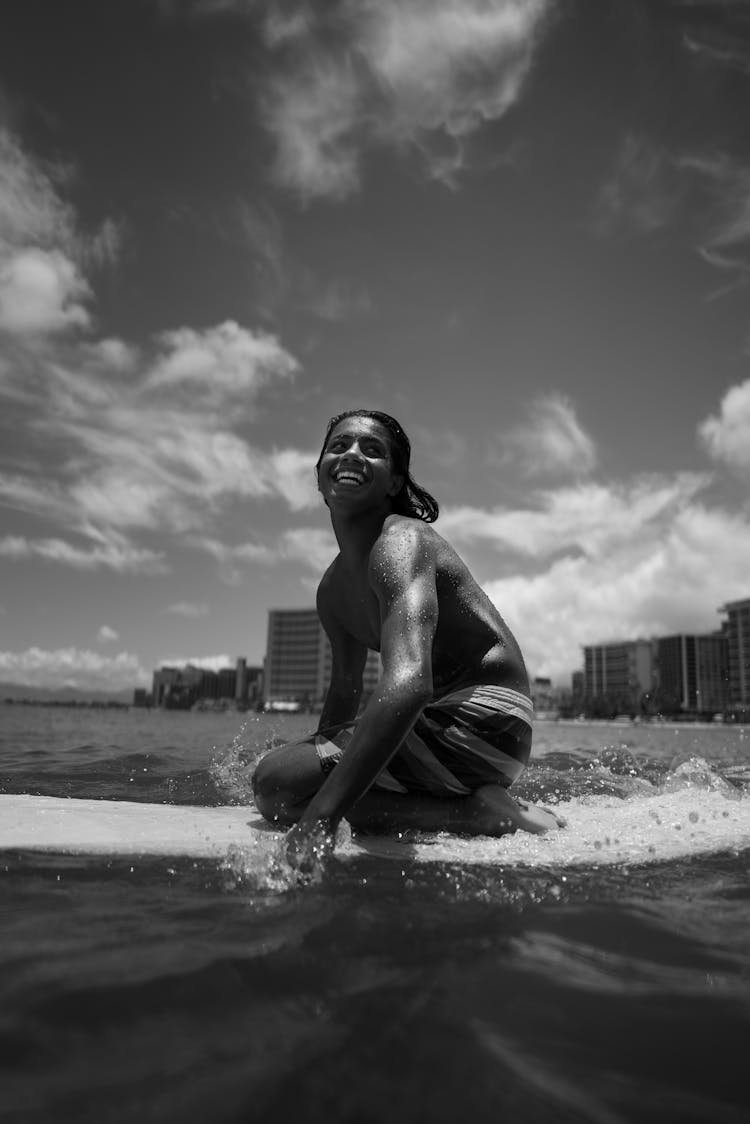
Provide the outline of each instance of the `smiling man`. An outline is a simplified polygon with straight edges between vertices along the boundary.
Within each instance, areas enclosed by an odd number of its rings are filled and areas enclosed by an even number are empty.
[[[340,552],[319,583],[317,609],[332,646],[332,673],[317,733],[307,740],[275,748],[259,762],[253,780],[257,808],[271,822],[291,827],[286,850],[291,863],[303,869],[332,847],[337,825],[345,815],[355,829],[377,831],[404,829],[497,835],[521,829],[539,833],[563,824],[552,812],[513,799],[506,791],[527,765],[531,751],[532,713],[527,672],[517,642],[500,615],[451,546],[429,526],[438,517],[438,502],[410,476],[410,442],[396,419],[378,411],[353,410],[331,419],[316,468],[318,487],[329,509]],[[383,670],[379,685],[360,714],[363,672],[368,649],[380,650]]]

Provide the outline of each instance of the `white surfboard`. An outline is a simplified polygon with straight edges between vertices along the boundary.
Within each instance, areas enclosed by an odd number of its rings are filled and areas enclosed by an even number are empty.
[[[685,790],[623,800],[605,796],[576,798],[557,807],[568,826],[538,837],[521,832],[501,838],[461,838],[445,834],[429,837],[365,836],[344,840],[335,853],[344,860],[368,855],[389,860],[513,866],[564,866],[647,863],[731,849],[736,851],[750,848],[750,798],[728,798],[724,792]],[[0,795],[0,851],[27,851],[98,856],[169,856],[221,860],[237,850],[267,855],[277,848],[282,834],[265,823],[254,808],[245,806],[205,807],[18,795]]]

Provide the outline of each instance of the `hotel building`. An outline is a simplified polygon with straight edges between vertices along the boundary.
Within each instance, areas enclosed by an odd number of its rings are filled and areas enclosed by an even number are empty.
[[[744,710],[750,708],[750,598],[728,603],[719,610],[727,615],[724,626],[727,640],[728,655],[729,705]]]
[[[637,639],[583,647],[584,665],[583,672],[585,701],[604,699],[623,712],[639,709],[643,696],[651,691],[653,683],[653,646],[651,640]]]
[[[673,712],[707,712],[722,713],[728,704],[728,650],[727,639],[723,631],[705,635],[682,634],[655,638],[654,645],[655,696],[659,710]]]
[[[315,709],[321,706],[330,681],[332,661],[331,647],[316,609],[273,609],[269,611],[263,689],[263,706],[270,708],[279,703],[296,703]],[[378,653],[369,651],[363,679],[363,692],[366,697],[374,690],[380,676],[381,665]]]

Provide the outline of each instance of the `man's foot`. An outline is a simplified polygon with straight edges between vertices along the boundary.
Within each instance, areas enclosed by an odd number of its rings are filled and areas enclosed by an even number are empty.
[[[469,799],[473,802],[477,824],[482,834],[497,836],[521,830],[536,834],[541,834],[553,829],[558,829],[565,826],[566,821],[550,809],[528,803],[514,798],[501,785],[491,784],[476,789]]]

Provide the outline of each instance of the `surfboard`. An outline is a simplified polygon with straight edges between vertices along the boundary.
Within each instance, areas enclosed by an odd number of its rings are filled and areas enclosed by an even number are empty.
[[[367,855],[388,860],[514,866],[566,866],[647,863],[724,850],[750,849],[750,798],[729,799],[720,792],[685,790],[625,800],[607,796],[576,798],[557,807],[568,823],[565,828],[538,836],[520,832],[512,836],[464,838],[449,835],[351,836],[347,831],[335,854],[344,861]],[[266,823],[252,806],[205,807],[23,795],[0,795],[0,851],[29,851],[97,856],[171,856],[201,859],[223,859],[237,849],[269,856],[278,846],[283,834]]]

